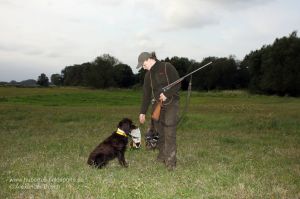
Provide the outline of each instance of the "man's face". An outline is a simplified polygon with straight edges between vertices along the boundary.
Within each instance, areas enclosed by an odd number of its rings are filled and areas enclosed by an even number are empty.
[[[150,58],[145,61],[144,62],[142,66],[145,70],[150,70],[153,65],[152,61]]]

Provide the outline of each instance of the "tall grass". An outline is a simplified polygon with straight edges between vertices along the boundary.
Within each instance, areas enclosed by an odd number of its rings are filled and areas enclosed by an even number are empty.
[[[86,161],[91,150],[114,130],[120,119],[124,117],[132,118],[137,124],[141,95],[140,91],[122,90],[95,90],[71,88],[37,89],[0,88],[0,137],[1,163],[0,198],[148,198],[276,198],[300,198],[300,100],[296,98],[252,95],[240,91],[199,93],[193,91],[188,113],[180,125],[177,133],[178,165],[175,171],[169,172],[162,164],[155,162],[157,151],[149,151],[144,148],[137,150],[127,150],[126,155],[130,168],[121,168],[117,161],[112,161],[105,169],[99,170],[88,167]],[[139,126],[144,134],[148,124]],[[185,93],[181,93],[183,106]]]

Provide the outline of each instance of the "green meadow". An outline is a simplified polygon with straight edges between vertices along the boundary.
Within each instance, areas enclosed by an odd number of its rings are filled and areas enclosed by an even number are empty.
[[[177,130],[177,153],[178,163],[175,171],[170,172],[160,163],[156,162],[157,151],[146,150],[144,146],[138,150],[128,149],[125,155],[129,164],[129,168],[122,168],[115,159],[102,170],[90,168],[86,163],[89,154],[100,142],[114,131],[118,122],[124,117],[129,117],[137,124],[141,99],[141,90],[95,90],[84,88],[12,88],[0,87],[0,169],[1,173],[0,188],[0,198],[109,198],[118,199],[137,198],[153,199],[196,198],[244,199],[253,198],[287,198],[296,199],[300,198],[300,98],[252,95],[244,91],[192,92],[188,111]],[[181,92],[181,111],[185,104],[186,92]],[[148,119],[145,125],[138,125],[144,135],[149,123]]]

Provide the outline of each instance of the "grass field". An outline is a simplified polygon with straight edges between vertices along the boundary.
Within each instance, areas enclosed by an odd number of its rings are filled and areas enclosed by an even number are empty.
[[[242,91],[231,91],[200,93],[193,91],[188,113],[178,129],[177,135],[178,165],[175,171],[169,172],[162,164],[155,162],[157,151],[149,151],[144,148],[137,150],[127,150],[126,157],[129,163],[129,168],[121,168],[117,161],[112,161],[105,169],[99,170],[88,167],[86,163],[87,158],[92,149],[115,129],[117,123],[124,117],[132,118],[137,123],[141,96],[141,92],[137,90],[93,90],[81,88],[51,88],[47,89],[33,88],[8,88],[0,87],[0,134],[1,164],[0,198],[140,198],[151,199],[196,198],[238,198],[300,198],[300,98],[250,95]],[[181,107],[184,105],[186,93],[182,93]],[[144,134],[148,124],[139,126]]]

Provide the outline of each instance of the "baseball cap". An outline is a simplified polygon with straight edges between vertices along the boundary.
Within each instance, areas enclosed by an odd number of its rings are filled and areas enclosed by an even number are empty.
[[[143,62],[147,60],[151,57],[151,53],[147,52],[143,52],[139,55],[138,60],[138,64],[136,68],[138,69],[138,68],[142,67],[143,63],[145,63]]]

